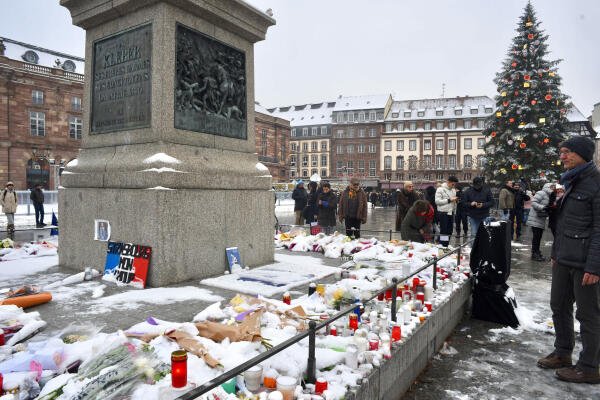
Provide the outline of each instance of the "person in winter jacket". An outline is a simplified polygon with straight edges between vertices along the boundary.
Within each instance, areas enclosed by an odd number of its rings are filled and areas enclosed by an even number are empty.
[[[317,189],[318,185],[315,181],[310,181],[308,185],[309,191],[308,190],[307,204],[303,212],[303,216],[305,219],[307,224],[317,221],[318,213],[317,201],[318,193]]]
[[[499,202],[498,207],[501,211],[501,219],[509,222],[511,231],[511,240],[514,233],[514,225],[515,213],[514,215],[515,199],[514,190],[512,181],[507,181],[504,187],[500,190],[499,195]]]
[[[331,234],[334,232],[336,225],[336,217],[335,215],[337,207],[337,197],[331,190],[331,186],[329,182],[325,182],[322,186],[322,192],[318,196],[318,220],[319,224],[326,234]]]
[[[541,255],[540,247],[541,239],[545,228],[549,210],[550,198],[554,192],[555,187],[555,183],[546,183],[543,187],[543,189],[535,193],[532,202],[532,207],[526,224],[532,228],[532,250],[531,259],[535,261],[545,261],[545,258]]]
[[[560,200],[564,194],[564,188],[561,184],[557,184],[554,193],[551,197],[549,205],[548,222],[548,226],[552,233],[553,237],[556,235],[556,223],[557,223]]]
[[[524,212],[524,207],[525,201],[530,199],[528,195],[522,190],[520,182],[515,182],[513,185],[515,199],[514,206],[514,220],[515,227],[516,239],[519,239],[521,235],[521,227],[523,222]]]
[[[2,207],[2,212],[6,214],[7,220],[7,231],[8,237],[14,240],[14,216],[16,212],[17,208],[17,196],[14,190],[14,183],[9,180],[6,185],[0,196],[0,204]]]
[[[435,198],[435,202],[437,206],[437,211],[440,224],[440,233],[441,235],[439,241],[441,245],[447,247],[449,243],[449,236],[445,235],[451,235],[453,231],[453,225],[454,215],[456,211],[456,206],[458,199],[456,195],[456,189],[454,188],[458,180],[455,176],[450,176],[447,181],[436,190]]]
[[[461,229],[461,224],[464,232],[464,236],[467,236],[468,232],[468,218],[466,204],[462,200],[464,195],[464,191],[462,187],[457,187],[457,191],[456,194],[458,199],[457,202],[455,218],[455,227],[456,235],[460,237]]]
[[[403,188],[398,192],[397,198],[398,202],[396,212],[396,217],[395,230],[400,232],[402,221],[410,208],[415,202],[420,199],[419,195],[414,189],[414,184],[410,181],[406,181]]]
[[[524,202],[524,209],[523,224],[526,224],[531,208],[531,204],[533,196],[533,192],[531,190],[527,190],[526,192],[526,196],[530,198]]]
[[[554,352],[538,361],[539,367],[556,369],[557,378],[564,381],[580,383],[600,384],[600,192],[600,172],[592,160],[594,153],[594,144],[590,139],[580,136],[573,136],[561,144],[559,149],[561,162],[567,171],[560,177],[560,184],[565,187],[565,193],[560,202],[555,236],[552,248],[552,281],[550,301],[555,332]],[[574,301],[577,308],[575,316],[580,323],[580,332],[582,347],[576,366],[571,366],[571,357],[575,342],[573,319]]]
[[[295,202],[294,209],[296,219],[295,220],[295,225],[304,225],[304,219],[302,213],[307,204],[307,193],[305,189],[304,190],[304,185],[301,179],[297,184],[292,194],[292,198]]]
[[[364,190],[360,186],[358,178],[352,178],[349,185],[342,193],[339,200],[338,211],[338,217],[340,222],[345,221],[346,235],[351,237],[360,238],[360,225],[366,223],[367,219],[367,196]]]
[[[490,189],[484,185],[483,177],[474,177],[471,187],[466,190],[461,201],[465,206],[470,226],[471,236],[475,236],[480,225],[489,215],[489,210],[494,204],[493,197]]]
[[[403,240],[413,241],[423,243],[431,240],[432,226],[434,211],[432,206],[426,200],[417,200],[408,211],[401,225],[401,236]]]
[[[44,218],[44,195],[41,184],[36,184],[34,188],[31,191],[30,196],[30,200],[31,200],[35,210],[36,222],[36,227],[39,228],[47,225],[43,222]]]

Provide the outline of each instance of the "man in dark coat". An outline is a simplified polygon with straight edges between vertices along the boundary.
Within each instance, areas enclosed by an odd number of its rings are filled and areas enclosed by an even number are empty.
[[[468,218],[466,204],[462,200],[464,195],[464,191],[462,187],[457,186],[457,190],[456,195],[458,198],[458,200],[455,217],[455,225],[456,235],[460,237],[461,231],[461,224],[464,234],[463,236],[467,236],[468,226]]]
[[[489,188],[484,185],[483,177],[474,177],[471,187],[466,190],[461,200],[466,210],[470,227],[471,236],[475,236],[480,225],[489,215],[489,209],[494,205],[492,193]]]
[[[358,178],[352,178],[349,185],[340,196],[338,211],[338,215],[340,222],[345,221],[346,231],[346,235],[351,237],[360,238],[360,225],[366,223],[367,219],[367,196],[364,190],[360,186]]]
[[[403,188],[398,192],[397,199],[396,221],[395,226],[396,231],[401,231],[402,222],[408,211],[413,205],[416,201],[420,199],[419,193],[415,191],[413,183],[410,181],[406,181]]]
[[[580,136],[573,136],[560,145],[560,159],[566,171],[559,180],[566,190],[559,203],[556,233],[552,249],[552,267],[551,306],[556,336],[553,353],[537,361],[539,367],[556,369],[556,377],[567,382],[600,384],[600,184],[600,172],[593,162],[594,144],[590,139]],[[580,322],[580,331],[582,346],[578,361],[575,366],[571,366],[571,357],[575,342],[573,315],[573,302],[577,305],[576,319]]]
[[[515,225],[515,231],[517,241],[521,235],[521,227],[523,222],[524,212],[524,207],[525,201],[530,200],[530,197],[522,190],[520,182],[514,182],[513,186],[515,199],[514,205]]]
[[[44,194],[42,190],[42,185],[37,183],[33,189],[32,189],[30,194],[30,198],[34,207],[36,219],[36,227],[39,228],[47,225],[43,222],[44,218]]]
[[[295,225],[304,225],[304,219],[302,213],[307,204],[307,193],[304,188],[304,184],[302,180],[299,180],[292,194],[292,198],[295,202],[294,208],[295,216]]]
[[[324,182],[322,186],[322,190],[318,197],[318,221],[320,226],[327,235],[332,234],[336,226],[336,217],[335,215],[337,207],[337,198],[335,194],[331,189],[331,186],[329,182]]]

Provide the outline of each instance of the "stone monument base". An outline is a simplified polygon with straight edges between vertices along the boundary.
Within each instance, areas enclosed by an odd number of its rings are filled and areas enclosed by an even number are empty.
[[[254,266],[273,262],[274,205],[272,192],[266,190],[238,189],[169,189],[61,188],[59,192],[60,226],[69,228],[60,230],[60,248],[69,248],[68,252],[59,252],[61,266],[83,271],[87,266],[102,270],[104,265],[98,265],[96,260],[105,260],[108,243],[94,240],[94,219],[105,219],[111,222],[111,240],[149,246],[153,249],[147,281],[148,286],[157,287],[222,274],[228,265],[224,248],[238,246],[244,265]]]

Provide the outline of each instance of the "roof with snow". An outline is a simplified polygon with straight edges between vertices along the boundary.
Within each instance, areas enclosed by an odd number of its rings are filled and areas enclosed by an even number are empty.
[[[4,37],[0,37],[0,43],[3,43],[5,47],[4,54],[8,58],[42,66],[53,68],[61,68],[66,71],[84,74],[84,60],[83,58],[43,48]]]
[[[578,108],[573,104],[566,116],[567,120],[570,122],[577,122],[588,121]]]
[[[340,96],[336,101],[336,105],[333,111],[365,110],[376,109],[384,109],[392,95],[390,94],[383,94],[381,95],[348,96]]]
[[[330,124],[332,112],[336,104],[337,103],[334,101],[315,103],[271,108],[267,110],[271,115],[289,120],[291,127],[305,126]]]
[[[495,105],[494,101],[487,96],[464,96],[466,97],[425,99],[415,100],[404,100],[394,101],[385,121],[425,119],[464,118],[471,118],[477,116],[487,116],[493,112]],[[461,115],[457,115],[455,111],[462,111]]]

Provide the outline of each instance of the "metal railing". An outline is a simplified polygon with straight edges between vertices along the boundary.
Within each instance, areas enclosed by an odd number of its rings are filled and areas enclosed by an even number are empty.
[[[18,206],[26,206],[26,215],[31,215],[34,211],[33,205],[31,202],[30,197],[31,191],[27,190],[16,190],[17,198],[17,202]],[[44,191],[44,205],[58,205],[58,191],[49,191]],[[17,210],[17,214],[23,214],[22,208]]]
[[[328,319],[318,323],[312,319],[309,323],[309,329],[279,344],[251,359],[207,382],[193,389],[179,397],[175,400],[190,400],[195,399],[242,373],[253,366],[269,358],[302,340],[307,337],[309,338],[308,359],[305,383],[315,383],[316,377],[315,337],[317,331],[322,329],[355,310],[357,305],[355,303],[347,308],[342,310]],[[371,301],[390,290],[392,291],[391,312],[391,318],[394,323],[397,319],[396,312],[396,300],[398,292],[398,284],[431,267],[432,267],[432,284],[434,289],[437,289],[437,266],[439,261],[454,254],[457,254],[457,265],[459,265],[461,259],[463,247],[472,243],[473,239],[469,239],[455,249],[446,253],[440,258],[434,256],[432,260],[416,270],[405,276],[399,279],[393,277],[392,284],[385,287],[367,299],[362,299],[362,304],[367,303]]]

